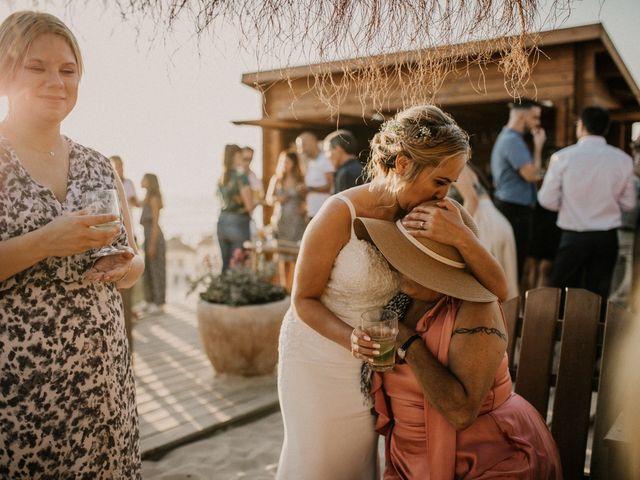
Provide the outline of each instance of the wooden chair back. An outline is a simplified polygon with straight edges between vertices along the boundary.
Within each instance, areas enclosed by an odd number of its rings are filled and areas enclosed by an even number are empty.
[[[505,317],[510,338],[507,349],[515,369],[515,391],[529,401],[551,425],[551,431],[557,443],[561,458],[565,478],[583,478],[589,423],[591,396],[595,367],[600,311],[600,296],[581,289],[567,289],[563,298],[561,289],[543,287],[526,292],[522,319],[518,317],[518,302],[516,298],[504,304]],[[552,371],[556,341],[560,342],[557,375]],[[515,350],[517,336],[521,341],[519,354],[516,359]],[[549,410],[551,388],[556,387],[553,404]]]
[[[607,464],[606,459],[608,454],[604,438],[621,411],[620,398],[616,395],[612,384],[615,376],[615,369],[620,367],[617,356],[624,338],[635,319],[631,312],[615,304],[609,303],[607,307],[602,346],[601,366],[598,387],[598,397],[594,427],[592,454],[590,468],[590,475],[592,479],[602,479],[613,478],[607,470]],[[629,366],[630,369],[638,366]]]

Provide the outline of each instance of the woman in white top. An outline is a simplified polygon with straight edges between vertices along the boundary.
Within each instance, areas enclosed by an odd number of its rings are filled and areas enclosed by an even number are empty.
[[[315,479],[347,480],[376,478],[376,436],[369,403],[360,392],[360,361],[350,353],[350,338],[364,311],[385,305],[397,292],[398,280],[382,256],[369,243],[356,239],[351,224],[356,216],[394,220],[404,217],[403,224],[415,236],[425,236],[454,246],[460,250],[471,270],[485,287],[502,299],[507,296],[504,274],[499,265],[461,220],[459,212],[450,201],[444,200],[450,186],[458,177],[469,157],[468,135],[445,113],[433,106],[416,106],[399,113],[394,119],[384,124],[372,141],[369,168],[373,180],[370,184],[353,188],[329,199],[305,231],[294,277],[292,307],[285,317],[280,334],[280,360],[278,370],[278,389],[285,431],[277,478],[298,480]],[[441,200],[436,206],[420,206],[424,201]]]

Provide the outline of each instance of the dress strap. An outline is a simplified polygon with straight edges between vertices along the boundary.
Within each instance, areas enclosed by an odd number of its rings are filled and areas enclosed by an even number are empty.
[[[351,218],[351,238],[356,238],[355,232],[353,227],[353,223],[357,215],[356,216],[356,211],[354,206],[350,199],[344,195],[340,194],[336,194],[335,197],[343,201],[348,207],[350,212]]]

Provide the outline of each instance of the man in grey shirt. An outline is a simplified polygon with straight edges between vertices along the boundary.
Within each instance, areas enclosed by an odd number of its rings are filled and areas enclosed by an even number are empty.
[[[491,169],[495,187],[494,198],[495,205],[511,223],[516,241],[518,276],[522,276],[524,261],[528,253],[533,228],[532,220],[536,199],[536,184],[541,178],[542,149],[546,139],[546,133],[540,125],[541,107],[539,103],[529,99],[521,99],[509,104],[510,109],[509,120],[497,138],[491,153]],[[534,148],[532,155],[522,137],[527,132],[532,132]]]

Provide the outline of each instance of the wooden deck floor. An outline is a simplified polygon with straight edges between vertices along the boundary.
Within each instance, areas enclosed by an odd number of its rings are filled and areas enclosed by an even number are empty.
[[[167,304],[164,314],[144,317],[134,323],[134,368],[136,380],[142,456],[147,458],[206,435],[233,423],[276,410],[278,406],[275,375],[249,378],[235,377],[216,374],[200,345],[194,304]]]

